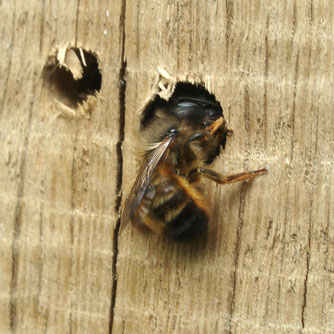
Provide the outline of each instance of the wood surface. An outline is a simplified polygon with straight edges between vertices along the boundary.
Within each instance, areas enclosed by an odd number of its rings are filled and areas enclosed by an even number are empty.
[[[29,1],[0,1],[1,60],[0,66],[0,333],[328,333],[334,333],[334,207],[333,203],[334,145],[334,50],[333,37],[334,5],[332,1],[296,0],[275,1],[209,0],[157,1],[125,0]],[[228,174],[270,166],[269,173],[248,183],[220,186],[206,182],[205,195],[212,208],[212,218],[207,234],[193,242],[177,243],[158,236],[142,234],[130,226],[119,235],[119,216],[121,205],[135,178],[138,162],[135,158],[139,117],[137,112],[155,89],[159,66],[176,79],[202,82],[222,104],[227,121],[234,132],[228,139],[225,153],[215,162],[213,169]],[[73,117],[65,117],[42,73],[49,58],[62,47],[75,47],[93,51],[97,55],[102,75],[102,88],[89,118],[74,113]]]

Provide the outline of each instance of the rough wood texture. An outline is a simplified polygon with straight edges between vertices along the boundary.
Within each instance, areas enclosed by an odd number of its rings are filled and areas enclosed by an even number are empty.
[[[0,63],[0,166],[0,333],[329,333],[334,333],[334,213],[333,209],[334,91],[333,3],[329,1],[185,1],[87,1],[21,1],[0,1],[2,56]],[[199,241],[185,244],[176,243],[151,235],[143,235],[130,228],[118,235],[119,192],[128,193],[135,176],[137,164],[133,159],[138,118],[136,112],[145,100],[155,81],[159,64],[178,79],[192,78],[203,82],[223,105],[228,122],[235,134],[229,138],[225,154],[215,164],[215,169],[227,173],[270,166],[270,173],[247,184],[236,184],[222,187],[207,183],[206,194],[212,206],[212,221],[207,235]],[[64,44],[81,47],[96,52],[103,77],[101,93],[90,119],[61,117],[42,74],[49,55]]]

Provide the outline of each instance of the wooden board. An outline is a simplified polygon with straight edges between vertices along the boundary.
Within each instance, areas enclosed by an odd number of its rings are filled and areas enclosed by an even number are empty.
[[[0,141],[1,145],[0,164],[0,333],[8,333],[334,333],[334,227],[333,194],[334,117],[332,109],[334,94],[333,4],[329,1],[170,1],[98,1],[79,0],[70,2],[4,1],[0,4],[3,53],[0,63]],[[200,240],[188,243],[176,243],[154,235],[143,235],[129,226],[121,235],[118,230],[120,202],[130,190],[138,165],[135,156],[139,117],[136,112],[150,96],[158,75],[158,67],[165,69],[175,80],[195,80],[203,83],[222,104],[226,118],[234,133],[228,140],[225,153],[214,163],[214,169],[227,174],[269,166],[269,173],[249,183],[219,186],[207,182],[205,192],[212,209],[212,220],[207,234]],[[98,57],[102,78],[101,94],[88,119],[77,114],[65,117],[43,77],[43,69],[50,55],[66,45],[93,51]]]
[[[116,146],[119,135],[119,96],[118,73],[120,69],[119,36],[119,22],[120,4],[100,3],[99,11],[88,2],[68,2],[65,7],[62,1],[48,3],[19,1],[13,5],[9,2],[1,3],[3,44],[6,50],[1,61],[1,106],[1,205],[0,289],[1,293],[0,332],[31,333],[108,332],[112,291],[113,230],[117,220],[115,209],[116,202],[117,166]],[[93,50],[99,55],[103,78],[102,95],[108,97],[99,100],[90,118],[65,118],[43,79],[43,69],[49,57],[56,49],[67,45],[77,45]],[[113,16],[106,16],[106,10],[113,11]],[[107,36],[103,33],[106,28],[110,32]]]

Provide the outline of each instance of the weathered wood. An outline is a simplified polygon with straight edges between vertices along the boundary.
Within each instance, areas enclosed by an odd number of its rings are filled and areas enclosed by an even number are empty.
[[[108,332],[110,321],[110,303],[112,291],[113,230],[117,220],[115,209],[116,198],[117,164],[116,144],[119,136],[118,74],[120,69],[119,32],[120,3],[110,4],[101,1],[98,8],[88,1],[58,2],[47,3],[38,1],[29,2],[19,1],[14,4],[6,1],[1,4],[2,26],[1,30],[2,44],[5,50],[1,62],[1,167],[1,264],[0,289],[1,293],[0,332],[33,333]],[[49,56],[58,48],[67,44],[81,46],[93,50],[99,55],[101,68],[103,72],[103,87],[101,93],[105,98],[99,100],[90,120],[83,118],[68,119],[63,117],[48,89],[42,73]],[[108,9],[113,15],[105,15]]]
[[[333,4],[329,1],[184,1],[92,1],[83,0],[70,2],[17,2],[5,1],[1,3],[1,38],[4,51],[0,64],[0,140],[1,144],[0,197],[0,333],[60,333],[334,333],[334,238],[332,194],[333,183],[334,123],[332,108],[334,100]],[[152,235],[144,235],[130,227],[118,235],[119,188],[125,197],[133,182],[138,164],[134,158],[138,121],[137,111],[148,97],[156,81],[158,65],[178,80],[194,80],[202,82],[222,104],[226,118],[234,133],[227,143],[226,151],[213,166],[225,174],[269,166],[269,173],[249,183],[219,186],[207,182],[206,195],[212,206],[212,218],[207,235],[198,241],[182,244]],[[103,76],[101,94],[89,119],[76,115],[71,118],[63,116],[43,77],[43,69],[54,50],[67,45],[80,47],[97,53]]]

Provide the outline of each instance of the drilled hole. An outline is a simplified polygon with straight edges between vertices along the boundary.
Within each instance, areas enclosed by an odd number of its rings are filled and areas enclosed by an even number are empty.
[[[75,48],[66,49],[63,57],[59,56],[61,51],[58,51],[58,55],[54,55],[50,57],[47,64],[44,69],[44,78],[53,98],[67,106],[74,109],[80,104],[86,101],[90,95],[95,96],[101,89],[102,76],[98,64],[97,58],[93,53]]]
[[[168,107],[172,102],[173,100],[182,99],[192,98],[210,102],[218,105],[222,113],[223,110],[220,104],[216,99],[215,96],[207,91],[204,86],[192,84],[188,82],[178,82],[171,96],[167,101],[162,98],[158,95],[147,105],[143,113],[143,116],[141,120],[141,127],[142,129],[149,125],[153,118],[157,110]]]
[[[213,94],[212,94],[201,85],[192,84],[188,82],[178,82],[171,96],[167,101],[158,95],[147,105],[143,112],[140,122],[140,126],[141,130],[150,130],[152,124],[153,131],[158,128],[157,122],[163,125],[172,124],[177,127],[184,120],[189,126],[189,133],[194,130],[199,132],[208,126],[210,120],[216,120],[223,115],[223,109]],[[225,130],[220,143],[207,157],[206,163],[210,163],[220,154],[220,145],[224,150],[226,143],[226,137],[229,132],[228,128],[224,126]]]

